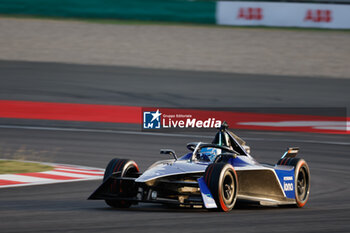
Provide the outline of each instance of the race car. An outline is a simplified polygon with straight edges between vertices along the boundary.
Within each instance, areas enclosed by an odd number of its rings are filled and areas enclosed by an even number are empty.
[[[103,182],[88,199],[93,200],[104,200],[110,206],[116,208],[127,208],[140,202],[161,203],[171,206],[194,207],[214,209],[221,211],[231,211],[238,202],[253,203],[261,205],[288,205],[302,208],[308,200],[310,188],[310,173],[308,165],[302,158],[296,158],[299,148],[288,148],[276,164],[272,165],[259,163],[249,154],[250,149],[241,138],[229,131],[227,123],[223,123],[211,143],[199,142],[193,142],[186,144],[190,152],[178,159],[174,150],[168,149],[161,149],[161,154],[168,154],[174,158],[156,162],[145,171],[141,173],[135,161],[124,159],[112,159],[106,167]]]

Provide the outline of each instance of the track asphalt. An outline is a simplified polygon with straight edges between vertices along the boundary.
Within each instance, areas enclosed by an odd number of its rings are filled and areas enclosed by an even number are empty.
[[[252,155],[260,162],[275,163],[289,145],[301,147],[300,155],[309,163],[311,174],[311,192],[309,201],[304,208],[246,207],[234,210],[229,213],[210,212],[200,209],[169,209],[159,205],[144,204],[125,210],[117,210],[109,208],[101,201],[86,201],[87,196],[99,185],[101,181],[89,181],[0,189],[0,232],[7,232],[211,232],[349,232],[350,201],[349,192],[349,154],[350,144],[348,135],[334,135],[280,132],[263,132],[238,130],[237,134],[243,137],[252,148]],[[161,105],[172,107],[240,107],[244,106],[257,107],[333,106],[349,107],[349,81],[341,79],[260,76],[218,73],[143,69],[124,67],[113,67],[2,61],[0,65],[0,99],[124,105],[139,106]],[[211,133],[200,135],[167,135],[145,134],[133,125],[123,124],[82,124],[75,122],[58,122],[14,119],[0,119],[0,125],[7,126],[0,128],[0,152],[3,158],[24,157],[28,160],[35,160],[104,168],[110,159],[117,157],[134,159],[139,165],[141,170],[145,170],[152,162],[165,158],[158,153],[160,148],[174,148],[179,155],[186,152],[185,144],[190,141],[210,141]],[[68,127],[78,128],[73,130]]]

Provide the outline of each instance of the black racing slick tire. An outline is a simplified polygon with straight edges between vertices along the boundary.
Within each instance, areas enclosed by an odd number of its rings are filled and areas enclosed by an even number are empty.
[[[218,210],[226,212],[230,211],[234,206],[236,202],[237,196],[238,186],[238,182],[237,175],[232,165],[225,163],[213,163],[208,166],[204,174],[204,180],[210,191],[216,203]]]
[[[298,158],[294,158],[290,163],[290,165],[295,167],[295,189],[296,207],[303,207],[306,203],[308,200],[310,192],[310,173],[308,165],[304,159]]]
[[[295,168],[295,179],[294,186],[296,203],[295,206],[298,207],[303,207],[306,203],[308,201],[310,190],[310,173],[308,165],[304,159],[298,158],[285,158],[280,160],[277,164],[279,165],[294,166]]]
[[[138,165],[133,160],[119,159],[116,158],[111,160],[107,166],[105,171],[103,180],[104,182],[114,173],[115,173],[122,177],[132,177],[139,172]],[[123,197],[130,197],[131,193],[135,193],[134,187],[131,186],[120,180],[114,180],[108,188],[110,193],[117,193]],[[105,200],[106,204],[112,207],[117,208],[127,208],[131,206],[132,202],[123,200]]]

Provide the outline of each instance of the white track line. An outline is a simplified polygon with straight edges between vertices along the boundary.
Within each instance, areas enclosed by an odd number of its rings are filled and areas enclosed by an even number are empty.
[[[43,174],[53,175],[58,176],[63,176],[77,178],[84,178],[99,177],[95,175],[93,175],[77,174],[65,172],[57,171],[53,170],[53,171],[40,172]]]
[[[59,171],[74,172],[80,172],[89,173],[93,176],[94,175],[103,175],[104,173],[104,171],[88,171],[76,170],[72,169],[60,168],[56,168],[55,171]]]
[[[58,127],[48,127],[26,126],[2,125],[0,125],[0,128],[11,129],[18,129],[35,130],[54,131],[77,132],[81,132],[104,133],[115,134],[138,135],[161,136],[171,137],[175,137],[198,138],[203,138],[212,139],[212,136],[195,135],[189,134],[179,134],[148,132],[127,131],[119,130],[111,130],[89,129],[68,128]],[[325,141],[311,140],[289,139],[279,139],[257,138],[253,138],[245,137],[244,140],[259,141],[284,142],[296,142],[309,143],[318,144],[341,145],[350,145],[350,142],[345,142]]]
[[[42,178],[29,176],[13,174],[2,174],[4,175],[0,175],[0,179],[3,180],[7,180],[19,182],[46,182],[51,180],[53,179]]]

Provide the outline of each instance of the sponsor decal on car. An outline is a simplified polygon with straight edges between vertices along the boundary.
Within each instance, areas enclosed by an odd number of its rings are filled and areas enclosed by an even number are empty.
[[[284,181],[283,187],[284,191],[293,191],[294,190],[293,183],[285,182]]]
[[[292,181],[293,179],[293,177],[291,176],[286,176],[282,179],[285,181]]]
[[[284,183],[283,181],[283,190],[286,191],[293,191],[294,189],[293,180],[293,176],[284,176],[283,179]],[[285,182],[287,181],[292,181],[290,182]]]

